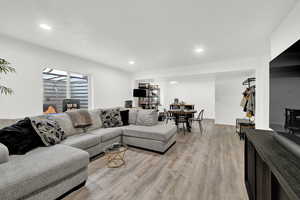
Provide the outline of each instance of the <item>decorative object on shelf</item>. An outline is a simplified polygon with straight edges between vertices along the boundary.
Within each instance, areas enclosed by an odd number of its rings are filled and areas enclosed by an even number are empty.
[[[174,104],[179,104],[179,99],[177,98],[174,99]]]
[[[52,104],[44,104],[43,107],[43,113],[46,114],[53,114],[58,113],[56,106]]]
[[[8,74],[9,73],[14,73],[16,72],[15,68],[11,67],[9,62],[8,62],[5,60],[0,58],[0,73]],[[12,89],[0,84],[0,94],[9,95],[13,94],[13,90]]]
[[[132,100],[126,100],[125,103],[125,108],[132,108],[133,102]]]
[[[80,100],[76,99],[64,99],[63,102],[63,112],[69,111],[77,109],[80,109]]]

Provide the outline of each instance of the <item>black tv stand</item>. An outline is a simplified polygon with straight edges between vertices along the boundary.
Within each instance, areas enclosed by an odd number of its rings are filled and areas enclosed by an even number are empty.
[[[250,200],[300,200],[300,159],[280,145],[273,137],[273,131],[249,129],[246,131],[245,144],[245,182]]]

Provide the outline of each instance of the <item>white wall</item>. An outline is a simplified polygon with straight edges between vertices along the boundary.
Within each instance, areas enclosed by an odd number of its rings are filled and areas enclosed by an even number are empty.
[[[269,51],[266,51],[266,55],[262,56],[259,60],[256,68],[257,88],[256,92],[257,94],[256,120],[256,128],[267,129],[269,128],[269,66],[269,62],[280,54],[295,42],[300,39],[300,25],[299,21],[300,17],[300,2],[298,1],[293,8],[287,15],[273,32],[270,37],[270,44],[266,44],[269,46]]]
[[[253,76],[254,74],[253,72],[249,72],[249,75],[240,74],[230,75],[225,74],[221,76],[217,76],[215,86],[216,86],[215,91],[215,123],[220,124],[235,125],[236,121],[236,118],[245,118],[247,113],[243,112],[243,107],[240,107],[240,103],[242,98],[242,93],[247,88],[241,84],[245,79]]]
[[[259,57],[255,57],[235,59],[222,61],[218,61],[210,63],[205,63],[193,66],[187,66],[180,68],[165,69],[153,71],[148,71],[140,72],[135,74],[135,79],[147,79],[151,78],[162,79],[167,79],[169,80],[184,76],[192,76],[190,77],[204,76],[208,74],[233,73],[247,71],[255,71],[256,83],[257,88],[256,91],[256,115],[255,119],[257,128],[265,129],[269,128],[269,78],[270,44],[266,40],[266,44],[262,44],[262,47],[266,53]],[[229,117],[229,121],[232,121],[233,116]],[[236,109],[239,109],[239,105],[237,105]]]
[[[297,1],[297,2],[291,11],[287,16],[274,31],[271,36],[271,59],[273,59],[276,57],[294,43],[298,40],[300,39],[300,22],[299,24],[300,16],[300,1]]]
[[[166,82],[163,89],[164,99],[164,108],[168,108],[170,104],[174,102],[174,98],[178,98],[180,102],[181,100],[188,104],[194,104],[196,110],[205,109],[205,118],[210,118],[215,119],[215,85],[214,78],[202,78],[181,79],[177,80],[179,84],[173,84],[173,85],[168,82]]]
[[[258,63],[256,70],[256,115],[255,120],[256,124],[256,128],[261,129],[269,129],[269,66],[270,56],[269,54],[262,57],[261,57]]]
[[[124,100],[131,99],[132,78],[129,73],[108,67],[104,65],[62,53],[37,46],[24,42],[3,36],[0,36],[0,57],[5,59],[11,63],[16,69],[18,73],[8,75],[4,77],[1,75],[1,82],[13,89],[15,94],[12,96],[0,96],[0,118],[11,118],[37,115],[42,113],[43,97],[43,93],[42,72],[43,68],[47,67],[74,72],[79,72],[91,75],[92,95],[92,107],[104,107],[119,106],[124,104]]]
[[[255,70],[248,70],[246,71],[219,73],[177,77],[170,77],[163,79],[157,79],[153,80],[160,85],[161,91],[162,107],[168,109],[170,104],[174,101],[174,98],[178,98],[190,104],[195,104],[195,110],[205,109],[205,118],[209,118],[214,119],[217,124],[235,125],[236,118],[245,118],[245,114],[240,106],[240,102],[242,97],[242,93],[246,88],[241,83],[247,78],[255,76]],[[178,84],[169,84],[173,80],[177,80]]]

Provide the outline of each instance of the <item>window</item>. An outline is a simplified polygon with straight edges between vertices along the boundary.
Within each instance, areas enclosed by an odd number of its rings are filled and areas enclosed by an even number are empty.
[[[88,109],[89,103],[89,79],[87,75],[76,73],[72,73],[54,69],[49,68],[45,68],[43,71],[44,98],[44,102],[43,109],[44,113],[57,113],[65,111],[63,107],[63,102],[67,100],[73,102],[76,102],[76,106],[84,109]]]

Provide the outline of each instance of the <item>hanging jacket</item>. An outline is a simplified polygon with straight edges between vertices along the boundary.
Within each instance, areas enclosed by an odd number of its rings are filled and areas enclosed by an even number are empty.
[[[243,97],[241,101],[240,106],[243,107],[243,111],[247,113],[247,117],[253,117],[255,114],[255,86],[253,86],[251,87],[246,89],[243,93]]]
[[[253,115],[254,117],[255,113],[255,87],[252,86],[249,91],[248,98],[247,108],[247,112],[251,112]]]
[[[240,105],[244,110],[245,106],[246,108],[247,102],[248,101],[246,97],[243,97],[241,101]]]

